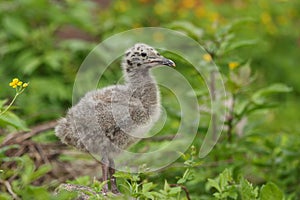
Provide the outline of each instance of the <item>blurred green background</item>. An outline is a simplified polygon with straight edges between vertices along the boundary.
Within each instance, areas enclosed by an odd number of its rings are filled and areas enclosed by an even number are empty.
[[[226,168],[233,170],[233,174],[241,174],[254,184],[260,186],[270,181],[275,183],[283,192],[286,199],[300,199],[300,164],[299,160],[300,132],[299,115],[300,105],[300,80],[299,76],[300,40],[300,2],[296,0],[228,0],[197,0],[160,0],[156,1],[150,0],[127,1],[117,0],[112,1],[104,0],[85,1],[73,0],[23,0],[8,1],[2,0],[0,4],[0,99],[12,100],[15,92],[8,84],[15,76],[30,84],[17,100],[12,110],[25,124],[6,124],[3,118],[1,122],[1,141],[12,132],[62,117],[71,105],[73,85],[77,71],[88,53],[100,42],[117,33],[138,27],[163,27],[183,32],[204,46],[218,66],[226,81],[229,96],[236,98],[235,110],[232,114],[238,119],[233,124],[232,138],[228,141],[227,136],[223,136],[218,145],[209,156],[201,161],[203,165],[193,169],[194,177],[186,185],[193,199],[211,199],[215,190],[205,188],[207,179],[215,177]],[[241,109],[247,100],[252,98],[257,91],[275,83],[285,84],[285,89],[276,89],[262,97],[264,105],[252,105],[253,111],[245,112],[242,117],[236,110]],[[165,101],[165,106],[171,117],[169,122],[162,135],[169,133],[177,129],[179,117],[176,103]],[[159,186],[164,184],[164,179],[175,182],[184,169],[172,167],[161,173],[160,177],[153,175],[148,176],[149,181],[157,180]],[[194,75],[188,64],[175,55],[168,55],[176,62],[178,71],[191,76],[191,83],[197,84],[201,78]],[[115,62],[105,74],[101,87],[121,78],[119,63]],[[202,133],[207,127],[211,114],[204,115],[204,121],[200,124],[198,140],[194,145],[199,148],[199,140],[203,139]],[[57,142],[52,130],[36,140],[39,144],[49,140]],[[197,90],[200,106],[208,96],[207,88]],[[242,134],[239,135],[238,123],[245,118]],[[251,77],[245,75],[247,62],[251,71]],[[241,79],[249,83],[237,84],[236,76]],[[9,180],[10,175],[3,175],[1,180]],[[153,143],[153,149],[162,144]],[[168,100],[168,93],[162,90],[162,95],[166,95]],[[1,187],[2,193],[7,193],[4,187]],[[269,98],[268,94],[272,92],[276,93]],[[183,192],[179,198],[186,198]],[[5,162],[5,154],[1,162]]]

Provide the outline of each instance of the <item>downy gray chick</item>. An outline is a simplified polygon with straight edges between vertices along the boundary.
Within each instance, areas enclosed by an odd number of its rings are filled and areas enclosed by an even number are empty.
[[[60,119],[55,129],[56,135],[60,138],[62,142],[75,147],[80,150],[87,152],[93,155],[101,156],[102,174],[102,180],[105,181],[109,178],[111,182],[111,190],[114,194],[119,193],[114,175],[115,171],[113,158],[120,152],[139,140],[144,134],[148,132],[160,116],[160,97],[157,85],[149,70],[153,67],[162,65],[176,67],[174,62],[161,56],[155,49],[145,44],[139,43],[126,51],[122,64],[123,73],[125,78],[125,84],[111,86],[89,92],[80,100],[78,104],[69,109],[65,118]],[[108,185],[104,184],[103,191],[105,195],[108,191]]]

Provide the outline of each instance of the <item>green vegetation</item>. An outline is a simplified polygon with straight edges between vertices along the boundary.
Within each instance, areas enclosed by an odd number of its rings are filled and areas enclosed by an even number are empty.
[[[118,182],[123,196],[110,196],[109,199],[126,199],[130,197],[142,199],[258,199],[291,200],[300,198],[300,135],[299,114],[300,70],[297,65],[300,50],[300,2],[281,0],[236,1],[208,0],[159,1],[143,0],[132,2],[117,0],[108,3],[92,1],[50,1],[44,0],[10,1],[0,1],[0,76],[1,82],[0,105],[0,199],[74,199],[77,193],[55,188],[64,183],[76,184],[89,187],[85,194],[92,199],[104,199],[100,192],[103,184],[93,176],[99,176],[98,164],[89,157],[61,144],[55,136],[53,130],[53,121],[62,116],[72,104],[72,90],[77,71],[88,53],[99,43],[114,34],[134,28],[151,26],[163,27],[182,32],[201,44],[208,51],[202,58],[204,67],[214,61],[223,76],[227,92],[229,113],[226,117],[225,127],[214,149],[204,158],[199,159],[198,154],[211,118],[211,113],[204,109],[200,111],[201,119],[197,136],[187,152],[178,152],[182,156],[167,168],[156,173],[145,170],[137,174],[117,172]],[[159,140],[146,140],[133,147],[137,151],[143,151],[143,148],[156,149],[168,143],[171,133],[176,133],[180,121],[179,106],[170,92],[162,88],[163,104],[168,114],[167,124],[158,135]],[[201,108],[209,108],[210,104],[209,90],[199,75],[189,63],[171,52],[161,52],[176,62],[178,72],[186,76],[195,90]],[[99,86],[103,86],[115,83],[121,76],[118,59],[104,74]]]

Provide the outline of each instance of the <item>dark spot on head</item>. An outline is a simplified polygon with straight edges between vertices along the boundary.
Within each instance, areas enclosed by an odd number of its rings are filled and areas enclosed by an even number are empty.
[[[160,56],[160,53],[157,53],[157,56]]]
[[[137,63],[137,66],[141,66],[141,63]]]
[[[133,63],[129,60],[127,60],[127,64],[131,66],[132,64]]]
[[[131,71],[130,68],[126,68],[126,72],[130,72]]]
[[[147,54],[143,52],[144,53],[141,53],[142,58],[143,57],[146,57],[147,55]]]
[[[137,47],[137,50],[140,50],[140,47]]]
[[[128,52],[127,51],[126,56],[129,56],[130,52]]]
[[[139,52],[134,52],[134,54],[139,54]]]

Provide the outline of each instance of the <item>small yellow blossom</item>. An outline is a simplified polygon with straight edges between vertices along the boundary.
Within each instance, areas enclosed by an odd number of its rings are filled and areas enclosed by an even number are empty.
[[[207,53],[203,55],[203,59],[207,62],[213,61],[212,60],[212,58],[210,54]]]
[[[239,66],[239,63],[237,62],[230,62],[228,65],[229,69],[232,70]]]
[[[19,82],[20,82],[18,78],[14,78],[12,81],[12,82],[9,83],[9,87],[10,86],[14,88],[16,88],[17,87]]]
[[[24,83],[17,78],[15,78],[9,83],[9,87],[10,86],[13,88],[17,88],[19,86],[24,88],[28,86],[28,83]]]

